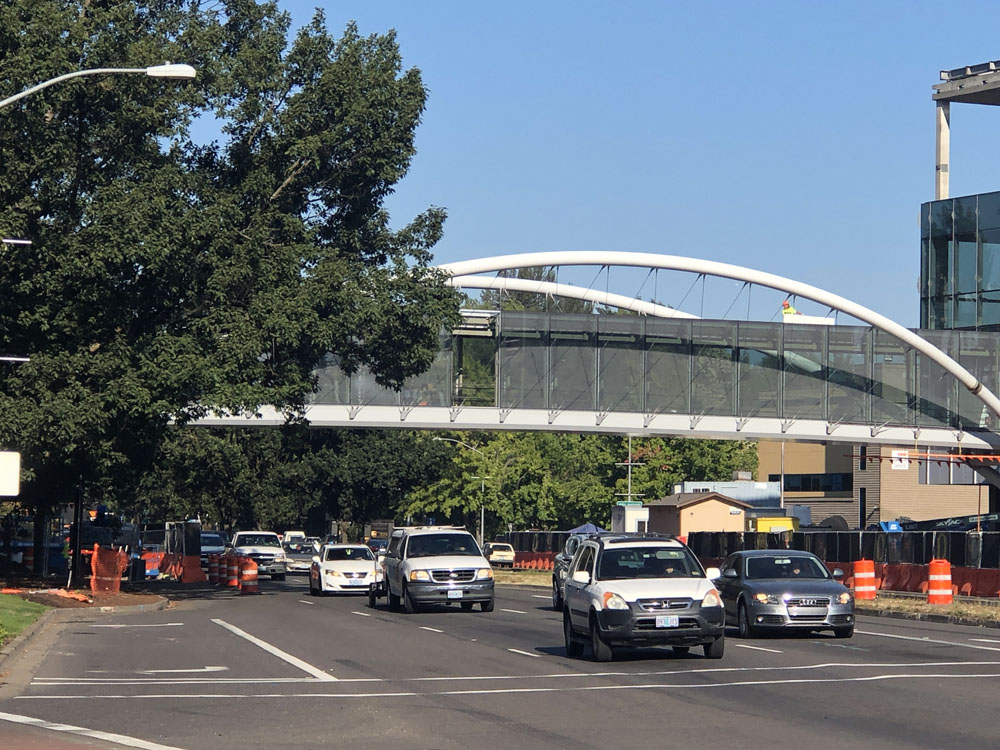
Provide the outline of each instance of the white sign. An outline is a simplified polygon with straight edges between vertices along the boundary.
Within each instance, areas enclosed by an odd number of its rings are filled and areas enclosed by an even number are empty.
[[[892,455],[891,468],[894,470],[908,470],[910,466],[910,462],[908,456],[908,451],[904,450],[892,450]]]
[[[6,451],[0,451],[0,496],[17,496],[19,492],[20,462],[20,455],[18,452]]]

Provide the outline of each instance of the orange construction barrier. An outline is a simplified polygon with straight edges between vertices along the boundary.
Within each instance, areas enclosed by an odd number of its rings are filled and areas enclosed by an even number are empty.
[[[853,566],[854,588],[856,600],[872,600],[876,598],[875,565],[874,561],[862,559],[854,562]]]
[[[255,594],[259,593],[258,582],[258,567],[255,561],[249,558],[243,558],[240,567],[241,576],[240,585],[241,594]]]
[[[34,574],[34,545],[23,548],[22,557],[22,563],[29,573]]]
[[[227,566],[226,587],[238,587],[240,582],[239,577],[239,557],[235,555],[230,555],[227,561]]]
[[[208,579],[210,583],[218,583],[219,579],[219,556],[214,554],[208,556]]]
[[[951,566],[949,561],[941,559],[934,559],[929,562],[928,576],[927,603],[932,604],[951,604],[953,600]]]
[[[123,550],[119,549],[104,549],[95,543],[91,557],[91,589],[93,594],[100,594],[104,593],[115,594],[120,591],[121,578],[128,565],[128,559]]]
[[[192,555],[185,555],[182,558],[181,582],[186,583],[203,582],[207,581],[206,576],[200,565],[200,556]]]

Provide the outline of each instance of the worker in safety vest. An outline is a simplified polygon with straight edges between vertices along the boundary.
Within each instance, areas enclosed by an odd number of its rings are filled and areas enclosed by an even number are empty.
[[[790,304],[789,300],[786,299],[782,304],[782,314],[789,315],[802,314]]]

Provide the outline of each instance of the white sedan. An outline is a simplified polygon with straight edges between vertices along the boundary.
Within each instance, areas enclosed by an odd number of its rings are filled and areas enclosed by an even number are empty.
[[[371,550],[364,544],[325,544],[320,549],[318,555],[314,556],[309,575],[310,594],[321,595],[327,592],[343,593],[348,592],[367,594],[371,584],[381,582],[382,573]]]

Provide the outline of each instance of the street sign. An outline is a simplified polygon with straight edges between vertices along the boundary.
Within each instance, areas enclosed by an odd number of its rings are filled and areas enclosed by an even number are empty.
[[[19,492],[20,464],[20,453],[11,451],[0,451],[0,496],[17,496]]]

